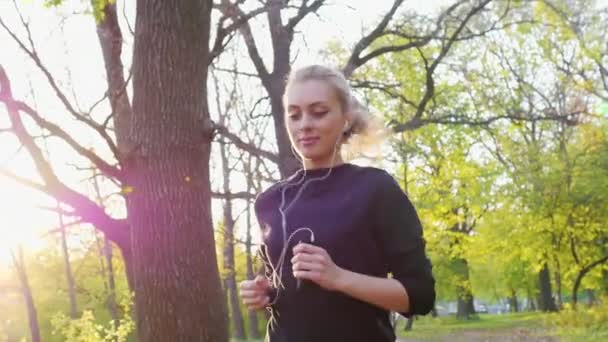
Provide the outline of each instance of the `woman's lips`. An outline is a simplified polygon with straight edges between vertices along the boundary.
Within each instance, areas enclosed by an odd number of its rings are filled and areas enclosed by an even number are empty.
[[[305,137],[307,138],[303,138],[299,139],[300,144],[305,147],[308,147],[314,145],[320,139],[317,137]]]

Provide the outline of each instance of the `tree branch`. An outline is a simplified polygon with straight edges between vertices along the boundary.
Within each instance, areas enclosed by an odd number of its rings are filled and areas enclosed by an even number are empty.
[[[221,0],[221,3],[213,6],[217,9],[226,17],[232,19],[233,23],[241,23],[236,26],[243,37],[246,44],[249,55],[259,75],[262,80],[268,79],[269,73],[261,57],[248,21],[247,16],[239,7],[237,3],[232,3],[228,0]]]
[[[79,113],[74,108],[67,98],[63,93],[46,67],[42,63],[33,46],[33,44],[31,49],[25,46],[25,45],[19,37],[7,27],[0,17],[0,24],[27,55],[31,58],[47,79],[51,87],[59,99],[64,105],[64,106],[74,118],[97,131],[104,140],[117,159],[119,158],[118,150],[112,139],[106,131],[103,126]],[[31,34],[27,25],[26,28],[29,41],[32,43]]]
[[[117,220],[107,215],[104,210],[85,196],[71,189],[60,181],[52,168],[50,163],[46,160],[42,151],[36,144],[25,128],[21,119],[18,106],[12,99],[12,92],[4,69],[0,65],[0,98],[5,104],[14,133],[31,157],[44,184],[40,184],[23,178],[4,170],[0,170],[2,175],[12,178],[21,184],[45,193],[70,206],[77,212],[80,217],[94,225],[125,250],[128,251],[130,247],[128,225],[126,220]]]
[[[40,127],[49,131],[53,135],[63,140],[78,153],[88,159],[108,177],[112,177],[122,181],[122,172],[118,169],[105,161],[91,150],[84,147],[75,141],[70,135],[57,125],[48,121],[40,116],[37,112],[26,104],[12,98],[12,93],[10,89],[10,82],[2,66],[0,64],[0,102],[3,102],[11,110],[15,111],[13,115],[18,116],[18,112],[22,111],[32,118]],[[12,130],[17,134],[17,130]]]
[[[235,134],[230,132],[225,126],[215,123],[214,126],[214,130],[218,133],[227,138],[238,147],[254,155],[265,158],[275,163],[278,163],[279,159],[277,154],[264,150],[252,144],[243,141],[240,137]]]
[[[242,25],[246,24],[249,20],[262,13],[266,12],[268,8],[267,4],[253,10],[241,16],[227,15],[232,13],[229,7],[232,5],[227,5],[223,2],[220,4],[214,4],[213,8],[221,11],[224,15],[219,20],[214,43],[209,55],[208,65],[210,65],[213,61],[224,49],[230,41],[233,33],[237,30],[239,30]],[[232,21],[228,26],[224,27],[223,24],[227,19],[231,19]],[[225,41],[225,37],[229,37],[227,41]]]
[[[288,33],[292,35],[296,26],[309,14],[315,12],[324,4],[325,0],[316,0],[309,6],[307,6],[308,0],[304,0],[298,10],[297,14],[293,17],[289,19],[285,27]]]
[[[243,191],[239,192],[231,193],[226,193],[212,192],[212,197],[214,198],[228,200],[237,199],[252,200],[256,198],[256,194],[253,194]]]
[[[375,28],[367,35],[360,39],[358,43],[354,47],[350,57],[343,69],[344,75],[348,78],[351,76],[355,69],[363,64],[359,55],[366,49],[367,49],[374,40],[381,36],[399,7],[403,2],[403,0],[395,0],[392,6]]]

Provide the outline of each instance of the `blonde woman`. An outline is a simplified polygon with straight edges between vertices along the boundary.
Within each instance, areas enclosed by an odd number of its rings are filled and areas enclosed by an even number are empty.
[[[242,300],[250,309],[268,309],[271,313],[266,337],[269,342],[387,342],[396,340],[389,318],[390,311],[396,311],[406,316],[427,314],[434,306],[435,294],[431,263],[426,256],[421,224],[413,206],[392,176],[380,169],[345,163],[340,153],[345,144],[352,144],[368,135],[370,128],[368,113],[355,98],[344,76],[336,70],[323,66],[313,65],[295,71],[289,76],[284,97],[286,125],[293,149],[301,158],[303,168],[287,179],[271,186],[256,198],[255,211],[262,229],[263,243],[261,250],[267,270],[266,276],[242,282],[240,289]]]

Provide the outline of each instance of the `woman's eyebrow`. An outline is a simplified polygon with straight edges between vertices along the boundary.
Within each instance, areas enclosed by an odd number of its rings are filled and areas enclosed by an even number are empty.
[[[325,102],[321,101],[316,101],[304,106],[307,107],[312,107],[323,106],[327,106]],[[290,104],[289,106],[288,104],[288,111],[296,110],[300,108],[300,106],[294,104]]]

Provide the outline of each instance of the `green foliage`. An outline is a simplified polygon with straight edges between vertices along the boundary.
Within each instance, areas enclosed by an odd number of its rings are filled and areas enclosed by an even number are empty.
[[[545,324],[555,329],[558,335],[564,336],[573,341],[586,341],[593,342],[606,341],[608,338],[608,328],[605,323],[608,322],[608,297],[605,297],[599,301],[599,304],[589,307],[579,306],[575,311],[569,303],[565,305],[564,309],[557,313],[552,313],[545,317]]]
[[[52,334],[60,336],[62,340],[80,342],[126,342],[135,328],[135,324],[131,318],[132,296],[124,296],[121,306],[125,315],[119,320],[117,329],[112,321],[103,324],[99,324],[92,310],[85,310],[80,318],[76,319],[71,319],[62,312],[57,313],[51,320],[54,329]]]
[[[104,20],[105,16],[104,9],[108,4],[112,4],[116,2],[116,0],[93,0],[95,1],[80,0],[84,5],[93,7],[90,10],[95,18],[96,22],[100,22]],[[44,0],[44,6],[49,7],[57,7],[63,5],[65,2],[65,0]]]

